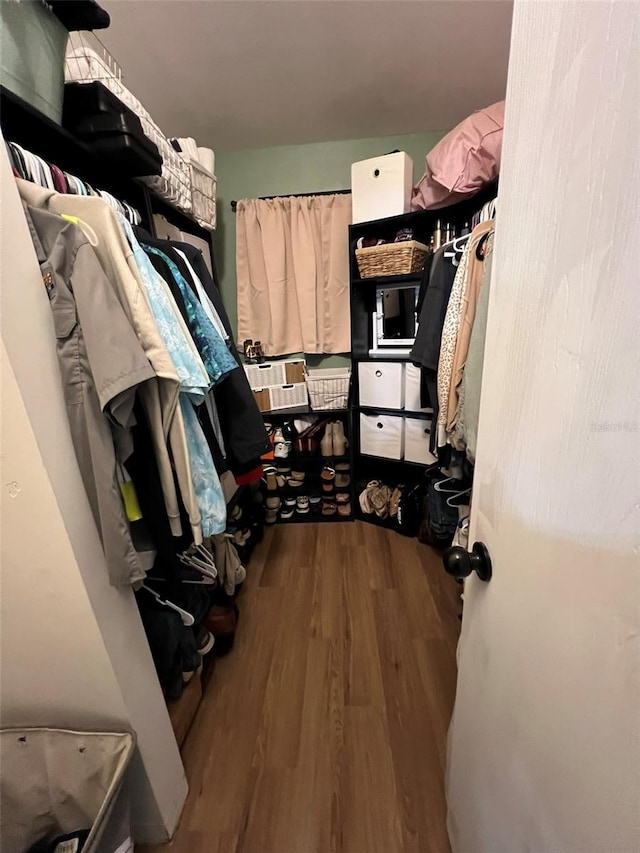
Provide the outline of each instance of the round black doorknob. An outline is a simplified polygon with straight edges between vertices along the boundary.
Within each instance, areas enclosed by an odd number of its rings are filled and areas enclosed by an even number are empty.
[[[457,579],[467,578],[474,570],[482,581],[488,582],[492,575],[492,565],[488,550],[485,544],[481,542],[475,542],[471,553],[459,546],[454,546],[447,549],[443,555],[443,562],[445,571]]]

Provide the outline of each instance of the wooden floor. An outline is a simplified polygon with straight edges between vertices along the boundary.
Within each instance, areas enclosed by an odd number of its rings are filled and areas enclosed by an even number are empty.
[[[455,691],[455,649],[459,628],[459,587],[443,571],[439,556],[416,540],[360,522],[351,523],[279,526],[270,529],[254,555],[240,600],[241,616],[236,646],[228,657],[219,661],[182,752],[191,791],[173,844],[145,850],[185,853],[448,853],[443,786],[447,730]]]

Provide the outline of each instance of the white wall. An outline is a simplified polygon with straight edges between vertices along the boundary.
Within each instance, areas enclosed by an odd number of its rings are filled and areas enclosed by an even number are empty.
[[[454,853],[636,853],[640,848],[640,419],[638,388],[640,357],[639,227],[640,223],[640,8],[636,2],[535,2],[516,0],[515,5],[473,500],[471,538],[488,544],[495,574],[488,585],[471,578],[467,586],[459,659],[459,681],[450,739],[448,795],[450,831]]]
[[[174,831],[187,791],[183,768],[132,591],[109,586],[104,557],[76,462],[67,420],[55,350],[55,339],[50,308],[3,143],[0,147],[2,281],[1,328],[7,355],[2,403],[9,425],[3,450],[2,611],[2,725],[47,724],[85,728],[115,725],[136,731],[139,747],[133,770],[134,818],[138,840],[162,840]]]

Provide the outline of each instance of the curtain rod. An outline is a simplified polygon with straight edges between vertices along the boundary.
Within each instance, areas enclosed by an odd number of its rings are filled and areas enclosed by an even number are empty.
[[[287,194],[289,195],[282,194],[274,196],[265,197],[261,197],[257,200],[270,200],[283,197],[292,197],[299,198],[319,196],[332,195],[351,194],[351,189],[342,189],[340,190],[336,190],[322,191],[307,193]],[[235,212],[237,204],[237,200],[233,200],[230,202],[231,210]]]

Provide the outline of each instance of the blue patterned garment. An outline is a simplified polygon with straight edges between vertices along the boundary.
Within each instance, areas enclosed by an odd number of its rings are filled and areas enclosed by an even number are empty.
[[[237,368],[238,364],[206,314],[197,297],[172,260],[159,249],[143,244],[144,250],[157,255],[165,262],[182,294],[185,304],[191,332],[206,368],[213,383],[217,383],[223,376]]]
[[[137,240],[130,224],[120,213],[119,220],[123,227],[134,254],[134,258],[142,279],[147,297],[161,337],[176,369],[180,383],[180,390],[186,394],[195,402],[202,402],[211,382],[202,362],[198,362],[191,347],[185,337],[184,329],[176,319],[177,306],[171,304],[172,298],[167,292],[165,283],[159,281],[160,276],[153,266]]]
[[[177,307],[172,306],[164,286],[158,280],[159,275],[138,242],[127,220],[121,216],[121,222],[131,246],[159,332],[175,366],[180,380],[179,403],[183,417],[191,477],[200,514],[203,536],[208,537],[226,530],[226,502],[208,443],[193,407],[204,400],[211,383],[203,364],[197,361],[185,337],[183,329],[176,318]]]
[[[179,401],[183,417],[189,453],[190,467],[193,485],[200,511],[203,536],[208,537],[226,530],[226,504],[221,484],[206,439],[191,402],[184,394],[179,394]]]

